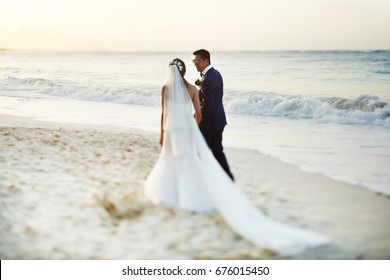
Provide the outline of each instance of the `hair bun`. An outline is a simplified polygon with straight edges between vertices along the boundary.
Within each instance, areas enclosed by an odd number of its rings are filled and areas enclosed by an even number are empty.
[[[170,65],[176,65],[178,67],[179,71],[183,77],[186,71],[186,67],[185,64],[181,59],[177,58],[173,59],[169,64]]]

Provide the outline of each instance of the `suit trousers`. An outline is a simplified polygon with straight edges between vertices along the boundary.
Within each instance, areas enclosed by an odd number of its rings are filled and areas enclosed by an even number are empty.
[[[223,130],[221,131],[216,133],[212,135],[203,136],[205,136],[205,139],[214,156],[221,166],[225,171],[230,178],[234,181],[234,177],[230,170],[226,157],[223,151],[222,140],[222,138]]]

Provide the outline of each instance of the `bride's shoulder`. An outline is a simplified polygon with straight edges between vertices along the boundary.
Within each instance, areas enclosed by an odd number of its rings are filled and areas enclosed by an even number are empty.
[[[194,85],[190,84],[188,84],[188,88],[187,86],[189,92],[197,92],[198,91],[196,87]]]
[[[188,90],[189,95],[192,100],[198,95],[198,91],[196,87],[190,84],[189,84],[187,88]]]

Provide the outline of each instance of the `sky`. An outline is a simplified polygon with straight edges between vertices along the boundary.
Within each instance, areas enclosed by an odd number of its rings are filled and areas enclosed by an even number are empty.
[[[201,0],[26,0],[0,0],[0,48],[24,50],[76,51],[185,51],[203,48],[211,50],[298,50],[390,49],[390,0]]]

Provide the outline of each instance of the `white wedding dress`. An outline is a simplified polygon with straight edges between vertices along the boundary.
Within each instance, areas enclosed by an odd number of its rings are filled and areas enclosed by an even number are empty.
[[[326,238],[322,236],[289,226],[276,221],[266,216],[252,204],[234,184],[217,162],[208,147],[196,123],[192,113],[192,103],[180,73],[176,65],[170,65],[169,70],[169,76],[164,95],[164,142],[159,159],[145,182],[145,195],[155,203],[162,203],[170,207],[203,213],[215,210],[219,213],[235,232],[262,248],[269,248],[284,256],[297,253],[309,247],[320,245],[326,242]]]

